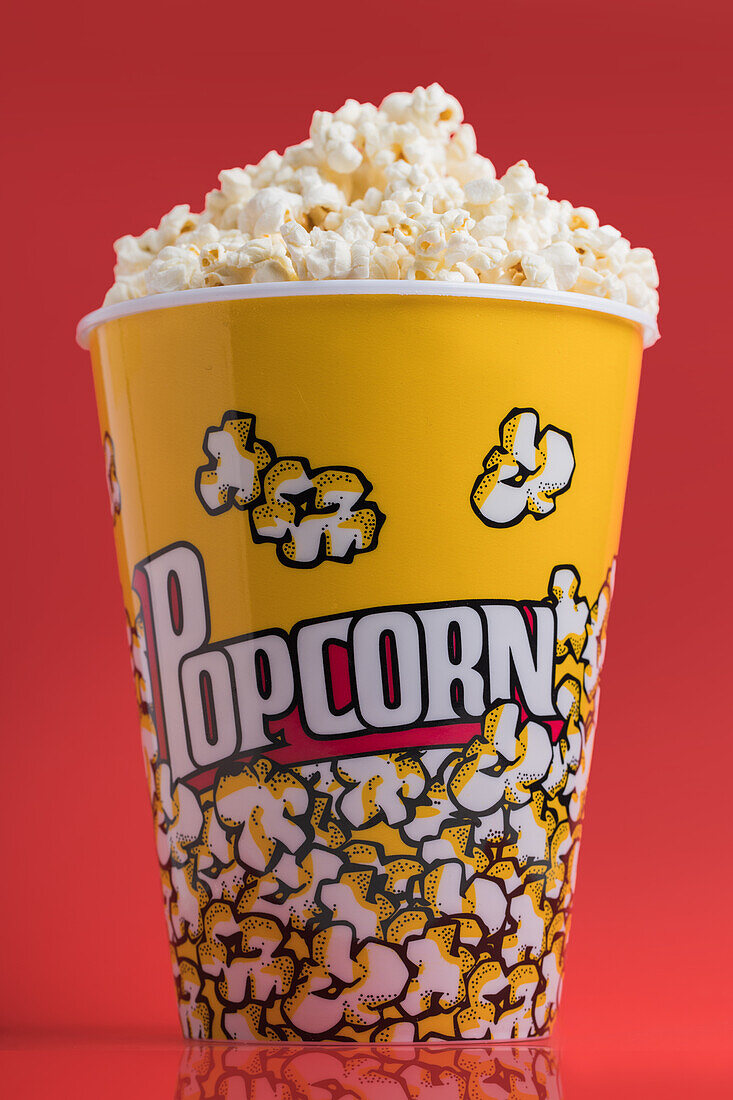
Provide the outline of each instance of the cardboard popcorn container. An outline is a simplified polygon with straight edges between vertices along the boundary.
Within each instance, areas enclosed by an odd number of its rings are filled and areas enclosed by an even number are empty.
[[[556,1014],[568,932],[643,346],[655,340],[654,322],[634,309],[596,298],[510,287],[384,282],[332,282],[241,286],[155,296],[100,310],[81,321],[78,337],[91,351],[181,1022],[185,1035],[201,1039],[352,1042],[531,1038],[548,1034]]]

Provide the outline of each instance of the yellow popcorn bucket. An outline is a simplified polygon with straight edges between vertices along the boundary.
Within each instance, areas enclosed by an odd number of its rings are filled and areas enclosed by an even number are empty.
[[[511,1040],[547,1035],[556,1016],[594,732],[642,351],[657,336],[653,320],[626,306],[580,295],[509,287],[398,282],[337,282],[242,286],[157,296],[103,309],[80,322],[79,341],[91,351],[182,1028],[192,1038],[261,1041],[396,1042],[441,1039]]]

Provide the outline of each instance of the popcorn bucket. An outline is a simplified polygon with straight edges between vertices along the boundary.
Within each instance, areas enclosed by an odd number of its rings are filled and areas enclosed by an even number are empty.
[[[100,310],[80,323],[80,341],[91,347],[115,533],[182,1027],[188,1037],[294,1043],[529,1038],[548,1034],[557,1010],[592,748],[642,349],[656,337],[652,321],[637,311],[600,299],[507,287],[354,281],[244,286],[157,296]]]

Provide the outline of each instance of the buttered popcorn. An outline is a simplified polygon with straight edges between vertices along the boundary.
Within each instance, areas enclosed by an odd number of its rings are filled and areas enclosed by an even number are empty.
[[[379,107],[348,100],[337,112],[314,112],[308,139],[279,153],[271,151],[256,165],[222,171],[219,190],[209,192],[201,215],[180,204],[139,237],[125,236],[116,242],[115,282],[105,298],[105,304],[183,289],[302,280],[355,279],[412,279],[511,285],[580,292],[628,304],[656,315],[658,275],[651,251],[633,247],[613,226],[601,225],[594,210],[551,199],[526,161],[517,162],[499,178],[491,161],[477,153],[474,129],[463,121],[462,105],[437,84],[388,95]]]

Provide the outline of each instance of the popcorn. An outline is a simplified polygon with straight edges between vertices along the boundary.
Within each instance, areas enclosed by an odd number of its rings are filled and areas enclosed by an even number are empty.
[[[549,425],[540,434],[538,413],[532,409],[513,409],[499,426],[501,445],[491,449],[484,461],[484,474],[476,480],[471,497],[473,510],[488,526],[505,527],[518,523],[528,514],[539,520],[555,510],[555,497],[569,488],[575,465],[571,436]]]
[[[138,706],[144,718],[152,706],[152,699],[150,681],[150,675],[147,658],[142,622],[139,618],[133,624],[126,612],[126,619],[127,635]]]
[[[476,136],[457,100],[436,84],[388,95],[378,107],[349,100],[335,113],[315,111],[308,139],[282,153],[270,152],[256,165],[222,171],[219,189],[208,193],[202,214],[192,214],[188,206],[178,206],[138,238],[126,235],[116,242],[115,282],[104,304],[189,288],[294,280],[359,279],[423,279],[452,282],[504,283],[586,293],[624,302],[656,315],[658,276],[651,252],[633,247],[612,226],[601,226],[593,210],[550,199],[525,160],[517,162],[498,180],[492,162],[476,153]]]
[[[187,960],[182,960],[177,980],[179,1007],[179,1015],[184,1033],[194,1039],[206,1039],[210,1032],[212,1017],[211,1009],[207,1002],[201,998],[201,982],[195,965]]]
[[[402,1010],[408,1017],[417,1017],[429,1011],[436,996],[441,1010],[447,1012],[460,1004],[465,995],[465,978],[476,963],[472,953],[460,943],[460,927],[456,924],[449,923],[429,929],[425,936],[407,941],[406,954],[409,961],[417,970],[417,974],[410,982],[401,1003]]]

